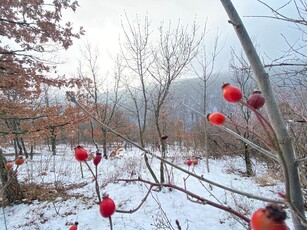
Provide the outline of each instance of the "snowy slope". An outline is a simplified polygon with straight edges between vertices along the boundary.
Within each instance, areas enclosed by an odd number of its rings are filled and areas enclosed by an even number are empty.
[[[38,183],[49,189],[38,191],[47,193],[44,201],[34,200],[29,204],[22,204],[5,207],[0,215],[0,229],[14,229],[31,230],[35,229],[46,230],[68,229],[71,224],[78,221],[80,230],[110,229],[108,219],[102,218],[99,211],[93,178],[85,164],[82,165],[84,179],[81,175],[80,163],[75,160],[72,150],[65,146],[60,146],[58,155],[54,156],[43,148],[40,154],[35,155],[33,161],[29,160],[21,167],[18,173],[19,180],[28,183]],[[115,213],[112,217],[114,230],[121,229],[178,229],[174,221],[178,220],[182,229],[203,230],[233,229],[237,230],[246,229],[246,223],[226,212],[208,205],[197,204],[188,200],[186,194],[179,191],[163,188],[161,192],[152,191],[139,210],[131,214]],[[149,185],[138,182],[132,183],[116,182],[116,179],[126,179],[139,178],[152,180],[145,165],[141,152],[135,149],[123,151],[118,159],[102,160],[98,167],[99,177],[98,177],[101,193],[107,192],[120,210],[131,210],[138,206],[147,193]],[[239,172],[244,170],[244,160],[238,157],[217,160],[209,159],[210,172],[207,173],[204,160],[200,160],[197,166],[192,166],[188,169],[210,180],[246,192],[272,199],[279,199],[277,192],[283,191],[283,184],[271,178],[268,186],[262,186],[253,178],[243,177]],[[251,213],[260,207],[262,207],[267,203],[231,193],[214,186],[209,185],[168,166],[170,182],[184,188],[184,180],[187,189],[211,201],[231,207],[250,217]],[[173,162],[187,169],[184,160],[189,153],[180,154],[175,151],[169,153]],[[254,162],[257,178],[269,178],[266,168],[258,162]],[[151,164],[155,171],[159,171],[159,161],[155,159],[150,159]],[[65,187],[67,194],[62,196]],[[288,222],[291,229],[291,222],[288,218]],[[93,163],[89,162],[93,169]],[[89,151],[91,147],[86,147]]]

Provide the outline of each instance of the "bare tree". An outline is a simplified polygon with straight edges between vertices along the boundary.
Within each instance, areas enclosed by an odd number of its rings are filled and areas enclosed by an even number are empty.
[[[150,24],[147,17],[145,17],[143,24],[137,16],[135,22],[131,22],[125,13],[125,22],[122,22],[122,28],[125,40],[121,41],[121,54],[127,72],[126,76],[130,76],[125,80],[124,84],[131,98],[134,108],[128,110],[136,117],[139,133],[140,146],[145,147],[145,134],[148,120],[149,100],[149,73],[148,68],[150,67],[152,58],[151,56],[150,35]],[[149,163],[147,154],[144,154],[144,160],[147,167],[155,182],[159,182]]]
[[[289,24],[288,28],[293,32],[291,37],[281,31],[281,35],[284,40],[286,49],[283,49],[281,55],[276,57],[267,56],[268,60],[263,66],[271,71],[271,76],[276,76],[277,78],[276,82],[280,87],[285,85],[295,87],[302,86],[306,87],[306,73],[307,69],[306,58],[307,58],[306,51],[307,50],[306,39],[307,32],[306,31],[307,22],[306,18],[307,4],[306,0],[291,0],[284,2],[273,4],[277,6],[274,7],[267,3],[261,0],[256,0],[266,7],[271,13],[266,15],[248,16],[251,17],[259,17],[277,21],[281,24]],[[278,77],[282,72],[282,78]]]
[[[212,50],[208,50],[204,40],[202,45],[201,43],[202,48],[199,55],[196,58],[196,64],[193,65],[193,71],[202,82],[201,92],[198,93],[201,95],[202,101],[201,110],[203,114],[207,114],[208,102],[208,89],[211,84],[213,84],[216,79],[212,79],[219,76],[216,70],[216,61],[223,48],[223,46],[220,47],[220,35],[221,34],[217,33],[216,37],[215,37]],[[205,146],[205,151],[207,171],[209,172],[209,159],[208,144],[207,119],[201,119],[203,125],[203,129],[200,135],[203,137]]]
[[[150,69],[150,74],[155,80],[157,85],[152,102],[154,111],[154,117],[156,129],[159,137],[166,136],[166,131],[163,127],[163,123],[161,119],[161,116],[163,112],[165,103],[169,94],[172,83],[186,72],[191,61],[195,58],[198,53],[200,44],[205,33],[198,34],[199,27],[195,21],[190,29],[182,25],[179,21],[177,25],[173,30],[171,23],[168,26],[163,23],[159,28],[159,41],[157,47],[154,52],[154,62]],[[161,138],[161,157],[166,158],[166,139]],[[164,163],[161,161],[160,168],[160,182],[164,184]]]
[[[244,96],[251,95],[256,86],[255,80],[253,79],[253,75],[252,70],[250,66],[243,53],[237,54],[232,48],[231,52],[230,69],[233,73],[234,82],[238,84]],[[251,126],[252,115],[251,111],[243,105],[240,105],[240,112],[243,116],[245,129],[241,131],[238,127],[236,130],[238,134],[249,140],[253,138],[248,131],[250,124]],[[250,151],[247,144],[244,142],[242,142],[244,150],[244,157],[246,169],[246,174],[251,177],[253,174],[252,164],[250,155]]]
[[[78,76],[81,80],[83,87],[85,90],[87,99],[95,114],[98,118],[106,124],[111,126],[113,118],[119,105],[119,102],[121,98],[119,94],[119,86],[122,69],[117,62],[113,74],[113,88],[105,88],[104,85],[106,79],[102,78],[99,72],[99,52],[98,48],[93,49],[89,43],[87,43],[82,51],[82,55],[84,62],[80,62],[78,70]],[[104,158],[108,158],[107,151],[107,130],[103,127],[101,127],[102,138],[103,154]],[[98,146],[95,138],[92,134],[92,139],[98,151]],[[94,126],[91,121],[91,128],[93,131]],[[111,96],[110,90],[112,90],[112,94]]]
[[[140,142],[143,147],[145,146],[145,136],[144,136],[146,129],[148,112],[149,92],[148,93],[149,81],[149,75],[148,68],[150,67],[152,58],[151,56],[150,35],[150,24],[147,17],[145,17],[143,24],[137,16],[135,22],[130,22],[127,15],[125,13],[125,22],[122,22],[122,28],[125,40],[121,40],[121,54],[125,64],[127,75],[129,74],[129,76],[125,83],[126,88],[128,91],[133,102],[135,108],[134,113],[136,117],[139,130],[139,136]],[[135,77],[137,80],[133,81]]]

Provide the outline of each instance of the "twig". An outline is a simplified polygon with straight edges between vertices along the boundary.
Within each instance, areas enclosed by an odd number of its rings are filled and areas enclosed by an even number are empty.
[[[101,202],[101,198],[100,193],[98,182],[97,173],[97,165],[96,168],[96,176],[94,173],[87,161],[84,161],[91,173],[95,181],[95,185],[96,193],[97,194],[99,203]]]
[[[305,158],[296,159],[295,162],[296,165],[302,164],[306,162],[307,162],[307,157]]]
[[[81,174],[81,178],[84,178],[83,169],[81,161],[80,164],[80,168]]]
[[[178,220],[175,221],[175,222],[177,226],[178,230],[181,230],[181,228],[180,224]]]
[[[243,126],[229,120],[226,120],[225,123],[231,124],[237,128],[240,128],[250,133],[251,134],[252,134],[258,138],[261,142],[269,148],[271,149],[274,148],[274,144],[271,139],[271,137],[269,141],[267,141],[264,136],[263,138],[260,134],[259,134],[253,131],[248,128],[244,127]],[[263,121],[260,120],[261,125],[264,125]]]
[[[247,103],[241,100],[238,102],[240,103],[244,106],[245,106],[254,112],[257,118],[260,122],[263,128],[266,133],[268,138],[272,145],[273,148],[274,146],[276,151],[276,145],[277,143],[273,140],[275,139],[276,141],[276,136],[275,131],[269,122],[263,116],[259,111],[255,109]],[[267,126],[271,131],[273,133],[271,133],[267,130]],[[274,139],[272,137],[273,135]]]
[[[250,219],[246,217],[240,213],[233,209],[211,201],[204,198],[183,188],[173,184],[166,184],[156,183],[139,178],[137,179],[120,179],[116,181],[133,182],[140,182],[145,183],[151,185],[150,189],[151,188],[154,186],[157,187],[165,187],[172,188],[174,189],[182,192],[189,196],[194,198],[202,204],[207,204],[217,208],[233,214],[248,223],[249,223]]]
[[[7,225],[6,217],[4,207],[4,199],[2,202],[3,218],[5,227],[5,230],[8,230]]]
[[[210,195],[211,196],[221,205],[223,205],[221,201],[210,191],[209,191],[201,181],[199,181],[200,183]],[[245,224],[241,222],[243,221],[238,220],[238,217],[233,215],[233,214],[230,213],[236,221],[244,227],[246,227],[243,225]],[[188,178],[187,176],[185,179],[184,177],[184,188],[187,189],[186,182]],[[197,201],[190,199],[190,198],[187,194],[187,199],[191,201],[192,202],[196,202],[197,204]]]
[[[109,219],[110,226],[110,230],[114,230],[113,229],[112,219],[110,215],[108,219]]]
[[[227,132],[235,136],[239,139],[243,141],[247,144],[251,145],[254,148],[260,152],[264,155],[277,162],[279,162],[278,158],[270,152],[264,149],[250,141],[246,139],[240,135],[224,126],[219,126],[220,129],[222,129]]]
[[[163,209],[161,203],[157,197],[155,197],[152,193],[151,195],[152,197],[155,201],[159,207],[160,211],[161,210],[162,215],[161,219],[163,219],[159,221],[157,217],[157,223],[155,225],[160,228],[164,228],[162,229],[168,228],[172,230],[175,230],[172,225],[171,222],[168,217],[166,213]]]
[[[121,213],[130,213],[130,214],[135,212],[138,211],[147,199],[154,186],[155,185],[151,185],[148,190],[145,196],[141,201],[141,202],[136,208],[129,210],[116,210],[116,212]]]

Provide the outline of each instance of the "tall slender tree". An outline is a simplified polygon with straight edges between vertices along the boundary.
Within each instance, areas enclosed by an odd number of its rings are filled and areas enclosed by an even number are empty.
[[[182,25],[179,21],[178,23],[173,29],[171,23],[166,26],[163,22],[159,28],[159,39],[157,47],[153,52],[154,58],[154,62],[150,69],[150,73],[157,85],[157,87],[152,98],[152,102],[154,113],[154,120],[158,136],[161,137],[166,135],[165,125],[163,124],[162,113],[166,112],[164,106],[167,101],[172,85],[176,79],[183,75],[187,71],[189,66],[198,53],[200,44],[203,39],[204,33],[199,33],[198,23],[194,22],[190,29]],[[162,137],[161,142],[161,157],[166,158],[166,141]],[[161,160],[160,169],[160,182],[164,183],[165,180],[164,175],[164,164]]]

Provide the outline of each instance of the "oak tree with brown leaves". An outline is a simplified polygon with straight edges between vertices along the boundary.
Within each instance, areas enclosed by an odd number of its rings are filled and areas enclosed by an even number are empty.
[[[76,82],[73,80],[67,80],[62,77],[57,77],[55,67],[56,63],[51,61],[55,56],[55,52],[61,49],[68,49],[73,43],[73,38],[79,38],[84,32],[82,27],[77,31],[73,31],[72,22],[62,23],[62,12],[65,10],[71,10],[76,11],[79,2],[67,0],[66,1],[58,0],[49,1],[39,0],[17,1],[9,0],[2,0],[0,7],[0,36],[1,40],[0,45],[0,119],[1,135],[13,135],[17,143],[22,146],[23,124],[44,117],[37,112],[43,110],[36,107],[36,101],[39,97],[42,91],[42,85],[45,84],[57,87],[66,86],[71,86]],[[4,167],[0,167],[0,172],[2,184],[9,183],[4,192],[9,201],[11,202],[22,197],[21,191],[18,184],[17,179],[8,181],[8,173]],[[1,152],[0,157],[0,162],[5,162],[5,157]],[[16,192],[14,193],[8,193],[12,187]]]

